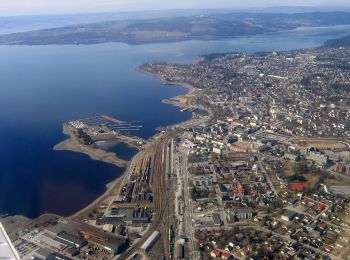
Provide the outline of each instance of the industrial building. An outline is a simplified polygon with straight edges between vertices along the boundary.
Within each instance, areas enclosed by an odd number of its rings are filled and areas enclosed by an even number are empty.
[[[228,218],[230,222],[234,222],[236,219],[239,220],[249,219],[253,217],[253,212],[252,208],[236,208],[232,209],[229,209],[228,212]]]
[[[57,236],[56,234],[49,231],[47,231],[45,232],[40,234],[35,238],[36,242],[40,244],[44,244],[50,247],[60,251],[64,250],[67,246],[71,246],[69,245],[71,244],[65,241],[61,241],[57,240]]]
[[[185,257],[185,249],[183,244],[178,244],[177,247],[177,259],[184,259]]]
[[[32,259],[37,260],[72,260],[72,258],[70,258],[58,253],[46,248],[41,248],[35,252]]]
[[[61,241],[60,240],[68,243],[78,248],[85,247],[83,246],[87,245],[87,241],[85,239],[75,236],[64,231],[63,231],[58,234],[56,239],[59,241]]]
[[[122,237],[110,237],[106,239],[102,239],[97,237],[91,237],[89,240],[89,242],[93,244],[99,248],[100,250],[107,251],[109,254],[116,255],[120,253],[125,250],[127,246],[126,239]]]
[[[147,239],[141,247],[141,250],[144,252],[148,252],[152,247],[155,243],[159,237],[160,235],[159,231],[154,231],[151,236]]]
[[[220,226],[222,225],[222,221],[219,213],[213,213],[212,216],[213,222],[215,226]]]
[[[110,224],[115,225],[124,224],[124,223],[135,226],[139,226],[142,225],[147,224],[150,222],[152,215],[151,210],[148,208],[112,208],[109,215],[106,215],[101,217],[96,220],[96,224],[99,225]]]
[[[213,174],[204,174],[202,175],[194,176],[193,178],[193,182],[194,186],[198,187],[203,186],[208,186],[212,185],[216,182],[216,178],[215,177]]]
[[[298,214],[295,212],[290,210],[286,210],[281,216],[281,219],[286,221],[290,221],[294,219]]]
[[[20,259],[17,253],[12,244],[12,243],[8,237],[6,232],[1,223],[0,224],[0,258],[3,259]]]

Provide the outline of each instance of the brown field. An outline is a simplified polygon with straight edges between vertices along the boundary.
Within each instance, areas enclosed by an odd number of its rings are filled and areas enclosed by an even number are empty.
[[[315,184],[316,184],[320,182],[320,176],[314,173],[306,173],[308,174],[303,174],[303,175],[307,180],[310,184],[312,188]]]
[[[306,174],[302,174],[302,176],[304,176],[310,184],[312,186],[320,182],[320,176],[322,174],[318,174],[313,172],[307,172]],[[327,185],[328,186],[339,186],[344,185],[344,180],[335,178],[329,178],[327,177],[323,179],[323,183]],[[292,163],[288,161],[287,160],[284,164],[284,168],[285,176],[288,177],[289,177],[295,174]]]
[[[337,142],[339,141],[335,141],[329,140],[331,141],[323,140],[318,141],[308,140],[302,140],[304,141],[299,141],[298,144],[303,147],[313,146],[318,148],[321,149],[336,149],[347,148],[347,145],[343,143]]]
[[[337,179],[326,179],[324,182],[325,185],[330,186],[343,186],[345,182],[343,181],[345,180]]]

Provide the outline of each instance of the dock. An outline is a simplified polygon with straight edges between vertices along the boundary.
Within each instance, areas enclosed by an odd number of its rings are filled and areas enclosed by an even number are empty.
[[[117,139],[127,143],[133,146],[138,147],[147,143],[146,139],[131,134],[132,132],[139,131],[143,126],[143,121],[132,121],[128,122],[119,120],[115,118],[105,115],[101,115],[70,121],[64,124],[75,129],[78,131],[82,132],[90,138],[92,143]]]
[[[199,109],[195,107],[186,107],[188,108],[184,108],[179,111],[184,112],[194,112]]]
[[[119,133],[123,132],[138,131],[143,127],[142,123],[144,122],[140,121],[133,121],[127,122],[116,119],[105,115],[100,115],[102,116],[95,116],[77,120],[68,122],[71,125],[76,128],[80,129],[85,128],[89,128],[93,130],[98,133],[103,133],[107,131],[117,132]]]

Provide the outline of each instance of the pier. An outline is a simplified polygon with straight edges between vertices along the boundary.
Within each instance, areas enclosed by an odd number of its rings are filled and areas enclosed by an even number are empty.
[[[179,111],[184,112],[194,112],[199,109],[195,107],[186,107],[188,108],[184,108]]]
[[[76,120],[67,122],[66,125],[75,129],[83,132],[90,137],[93,142],[107,141],[109,140],[118,139],[122,142],[125,142],[132,146],[139,147],[146,144],[148,142],[142,138],[137,136],[131,135],[131,132],[139,131],[143,126],[143,121],[132,121],[128,122],[119,120],[109,116],[102,115],[100,116],[95,116]]]
[[[98,133],[104,133],[107,131],[116,132],[120,133],[123,132],[138,131],[143,127],[142,123],[144,122],[142,121],[133,121],[127,122],[116,119],[105,115],[100,115],[102,116],[95,116],[77,120],[68,122],[68,124],[69,124],[74,127],[79,129],[84,128],[89,128],[94,131]]]

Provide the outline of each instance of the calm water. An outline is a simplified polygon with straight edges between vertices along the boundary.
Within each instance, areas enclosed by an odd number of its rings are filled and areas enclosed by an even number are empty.
[[[133,147],[129,147],[126,143],[119,143],[118,140],[109,140],[111,141],[101,142],[97,143],[99,147],[100,148],[108,152],[110,152],[114,153],[120,158],[124,160],[130,160],[138,151],[138,149]],[[135,134],[135,132],[132,133]]]
[[[125,143],[119,143],[119,144],[112,146],[108,149],[109,152],[113,152],[114,153],[120,158],[126,160],[130,160],[138,151],[139,150],[135,148],[131,148]]]
[[[135,69],[142,63],[162,61],[184,63],[192,62],[196,56],[216,52],[225,52],[242,51],[247,52],[295,49],[313,47],[321,44],[327,39],[346,35],[350,30],[350,26],[328,29],[323,28],[313,29],[299,29],[291,32],[211,42],[191,41],[178,43],[131,46],[116,43],[86,46],[0,46],[0,188],[0,213],[21,214],[31,217],[35,217],[45,212],[50,212],[68,215],[85,206],[105,190],[105,185],[120,175],[122,170],[111,165],[91,160],[85,155],[69,152],[57,152],[52,150],[53,146],[65,137],[61,132],[62,123],[68,120],[94,115],[107,114],[125,120],[143,120],[144,126],[138,135],[146,138],[152,135],[156,127],[172,124],[189,118],[190,113],[181,113],[177,108],[161,103],[161,99],[185,93],[183,88],[165,86],[151,76],[139,72]],[[128,157],[132,156],[126,147],[118,147],[118,151]]]

